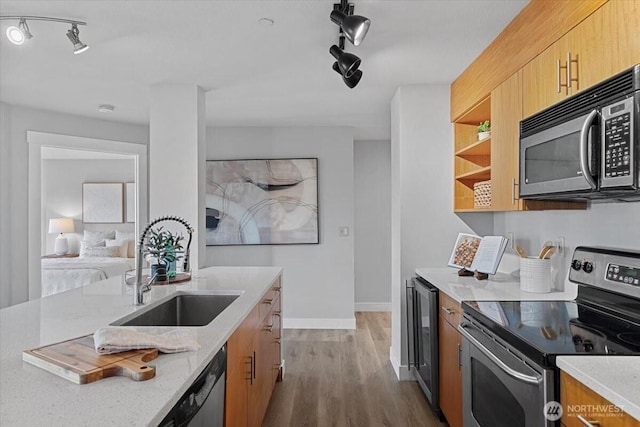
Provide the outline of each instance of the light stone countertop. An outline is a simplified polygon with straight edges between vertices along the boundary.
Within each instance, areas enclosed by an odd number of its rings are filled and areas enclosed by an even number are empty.
[[[607,400],[619,407],[625,412],[640,421],[640,357],[634,356],[557,356],[556,363],[559,368],[585,385]]]
[[[621,407],[626,412],[640,421],[640,356],[581,356],[558,356],[556,360],[557,366],[617,406]],[[499,273],[481,281],[471,277],[457,277],[457,269],[449,268],[421,268],[415,270],[417,274],[458,302],[468,300],[489,301],[563,300],[574,300],[577,295],[577,285],[565,281],[565,290],[541,294],[520,291],[518,278],[505,273]]]
[[[137,307],[132,305],[133,297],[130,287],[123,285],[120,276],[58,294],[17,305],[0,310],[0,426],[133,426],[156,425],[160,422],[243,320],[264,295],[282,271],[280,267],[211,267],[195,272],[192,281],[177,285],[153,286],[151,291],[145,294],[146,305]],[[106,378],[89,384],[78,385],[23,361],[22,351],[89,334],[157,301],[168,299],[176,290],[221,290],[242,291],[241,296],[207,326],[190,328],[196,331],[201,348],[197,351],[161,355],[149,364],[156,367],[156,375],[153,379],[137,382],[125,377]]]
[[[488,280],[478,280],[473,277],[461,277],[457,275],[457,269],[451,268],[419,268],[414,271],[421,277],[458,302],[467,301],[516,301],[539,300],[573,300],[577,295],[577,285],[566,281],[564,291],[554,291],[547,293],[533,293],[520,290],[519,278],[506,273],[499,272],[495,275],[489,275]]]

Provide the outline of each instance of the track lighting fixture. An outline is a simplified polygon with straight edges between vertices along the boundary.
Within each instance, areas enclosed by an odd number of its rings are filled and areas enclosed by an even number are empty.
[[[353,45],[358,46],[366,36],[371,23],[368,18],[358,15],[353,15],[354,8],[353,4],[348,4],[347,0],[341,0],[340,4],[334,4],[334,10],[331,12],[330,17],[331,21],[338,25],[347,38]]]
[[[361,60],[355,55],[345,52],[336,45],[332,45],[330,49],[330,53],[337,61],[339,71],[344,77],[348,78],[352,76],[358,68],[360,66]]]
[[[78,54],[86,51],[89,47],[85,44],[80,41],[79,36],[79,31],[76,24],[72,24],[72,28],[65,33],[73,45],[74,49],[74,54]]]
[[[345,77],[340,70],[338,63],[339,62],[334,62],[332,67],[338,74],[342,75],[343,80],[346,85],[351,89],[355,87],[359,82],[363,74],[361,70],[357,70],[349,77]]]
[[[344,52],[346,38],[357,47],[360,44],[366,35],[370,26],[370,20],[364,17],[357,15],[353,15],[355,5],[348,3],[348,0],[341,0],[341,2],[334,5],[334,9],[330,14],[330,20],[339,26],[339,43],[330,47],[329,52],[337,61],[333,63],[332,68],[341,75],[345,84],[352,89],[359,83],[363,75],[362,71],[358,69],[361,63],[360,58],[353,54]]]
[[[11,26],[7,28],[6,33],[7,37],[11,43],[18,45],[23,44],[25,40],[33,38],[33,36],[27,24],[27,20],[35,20],[57,22],[71,24],[71,28],[66,32],[67,36],[73,45],[73,53],[76,54],[86,51],[89,47],[79,39],[79,34],[78,25],[86,25],[86,22],[58,18],[34,16],[0,16],[0,20],[19,20],[18,26]]]

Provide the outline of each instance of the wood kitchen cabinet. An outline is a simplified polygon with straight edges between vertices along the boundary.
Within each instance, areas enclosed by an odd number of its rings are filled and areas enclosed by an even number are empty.
[[[439,371],[440,381],[439,385],[440,401],[440,407],[451,427],[462,427],[463,423],[462,391],[461,336],[457,329],[460,322],[461,310],[460,304],[441,291],[439,297],[440,308],[438,325],[439,339]]]
[[[281,341],[282,327],[280,318],[281,314],[281,281],[280,276],[275,283],[237,329],[227,342],[228,353],[225,408],[225,425],[229,427],[239,426],[244,427],[250,427],[261,426],[276,380],[281,378]]]
[[[640,62],[640,3],[636,1],[610,0],[523,67],[523,90],[524,94],[523,117],[528,117],[566,98]]]
[[[586,425],[592,425],[602,427],[636,427],[640,425],[640,421],[623,412],[623,408],[616,407],[610,402],[565,372],[561,372],[560,379],[560,402],[563,407],[563,414],[561,420],[562,425],[569,427],[583,427]],[[583,418],[588,424],[580,420],[579,416]]]
[[[471,111],[454,124],[455,157],[454,164],[455,181],[454,186],[454,208],[455,212],[476,211],[505,211],[559,209],[585,209],[587,203],[520,200],[518,196],[519,172],[519,123],[523,116],[522,71],[518,71],[495,89],[490,95]],[[482,208],[474,208],[474,183],[491,180],[491,207]],[[491,120],[491,137],[477,142],[477,126],[483,120]]]

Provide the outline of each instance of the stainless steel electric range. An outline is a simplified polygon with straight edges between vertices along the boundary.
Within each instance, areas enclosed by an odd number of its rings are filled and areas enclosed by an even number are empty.
[[[578,247],[574,252],[568,278],[578,285],[578,295],[574,301],[468,301],[462,303],[463,319],[459,329],[463,336],[463,399],[465,427],[559,426],[558,421],[551,421],[544,414],[545,403],[559,400],[559,373],[555,362],[558,355],[640,355],[640,252],[592,247]]]

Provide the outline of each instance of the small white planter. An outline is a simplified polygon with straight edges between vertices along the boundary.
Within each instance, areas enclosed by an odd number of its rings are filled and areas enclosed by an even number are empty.
[[[487,138],[491,136],[491,132],[489,131],[485,131],[487,132],[479,132],[478,135],[478,140],[482,140]]]

